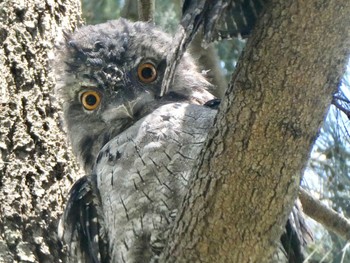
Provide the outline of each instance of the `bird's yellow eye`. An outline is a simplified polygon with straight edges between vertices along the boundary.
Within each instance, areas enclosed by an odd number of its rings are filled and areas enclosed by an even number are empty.
[[[85,91],[81,96],[81,102],[83,106],[85,109],[90,111],[95,109],[99,106],[101,98],[99,93],[95,91]]]
[[[150,83],[154,81],[157,77],[157,71],[154,65],[150,63],[143,63],[138,66],[137,72],[139,80],[144,83]]]

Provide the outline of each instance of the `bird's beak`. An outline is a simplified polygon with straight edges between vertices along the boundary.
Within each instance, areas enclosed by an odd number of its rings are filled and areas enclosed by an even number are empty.
[[[107,109],[103,111],[103,118],[106,122],[110,121],[114,119],[128,119],[135,120],[135,115],[138,115],[138,113],[147,103],[151,102],[153,98],[152,95],[146,94],[141,94],[139,97],[135,96],[131,99],[130,96],[126,98],[118,98],[111,103]]]
[[[115,119],[134,119],[134,117],[135,111],[133,103],[131,103],[127,101],[123,101],[117,106],[111,106],[104,111],[103,114],[103,119],[107,122],[111,121]]]
[[[128,102],[124,102],[126,103],[122,104],[122,108],[125,114],[125,115],[131,119],[135,118],[134,117],[133,107],[132,103]]]

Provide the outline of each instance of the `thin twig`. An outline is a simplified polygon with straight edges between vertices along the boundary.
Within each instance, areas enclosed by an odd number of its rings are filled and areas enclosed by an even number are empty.
[[[349,100],[346,98],[336,95],[334,95],[333,98],[333,100],[338,100],[348,103],[350,103],[350,100]]]
[[[349,110],[344,107],[334,98],[333,97],[332,103],[335,107],[341,111],[350,119],[350,110]]]

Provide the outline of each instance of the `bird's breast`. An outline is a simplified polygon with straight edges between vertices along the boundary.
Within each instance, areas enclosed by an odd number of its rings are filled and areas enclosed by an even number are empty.
[[[105,217],[105,223],[110,240],[115,246],[111,248],[115,263],[119,262],[121,258],[135,257],[129,262],[139,262],[137,257],[153,257],[160,251],[167,238],[167,234],[173,223],[174,215],[181,205],[181,201],[186,191],[192,168],[197,159],[205,141],[209,130],[213,123],[216,112],[206,107],[181,103],[173,103],[161,107],[139,121],[119,135],[114,138],[101,150],[99,159],[95,168],[97,176],[97,184],[100,194]]]

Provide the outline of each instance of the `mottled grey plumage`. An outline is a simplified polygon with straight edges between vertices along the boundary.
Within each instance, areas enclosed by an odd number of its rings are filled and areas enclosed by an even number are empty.
[[[60,63],[56,66],[57,75],[62,76],[57,91],[63,102],[64,117],[73,151],[84,166],[87,176],[79,180],[73,187],[60,226],[60,235],[68,245],[75,262],[146,262],[155,261],[165,243],[167,230],[171,224],[185,190],[192,165],[198,155],[209,129],[212,125],[216,111],[202,104],[215,98],[206,90],[211,86],[197,70],[194,63],[188,54],[182,58],[175,74],[175,81],[166,94],[160,96],[162,78],[165,69],[167,52],[172,40],[169,36],[149,24],[138,22],[134,23],[122,19],[99,25],[83,27],[69,37],[61,53]],[[156,69],[156,78],[149,83],[144,82],[138,72],[139,66],[150,62]],[[86,101],[88,105],[83,105],[84,95],[88,92],[97,93],[101,101],[93,111],[85,108],[95,104],[96,98],[92,96]],[[151,71],[147,68],[144,74],[147,78]]]
[[[216,112],[207,107],[184,103],[172,103],[160,107],[108,143],[100,152],[95,170],[98,188],[104,190],[99,192],[103,208],[104,222],[108,227],[108,233],[112,256],[115,262],[123,262],[121,258],[128,262],[150,262],[150,258],[154,261],[166,243],[167,234],[186,189],[192,167],[197,158],[205,140],[207,132],[212,125]]]

